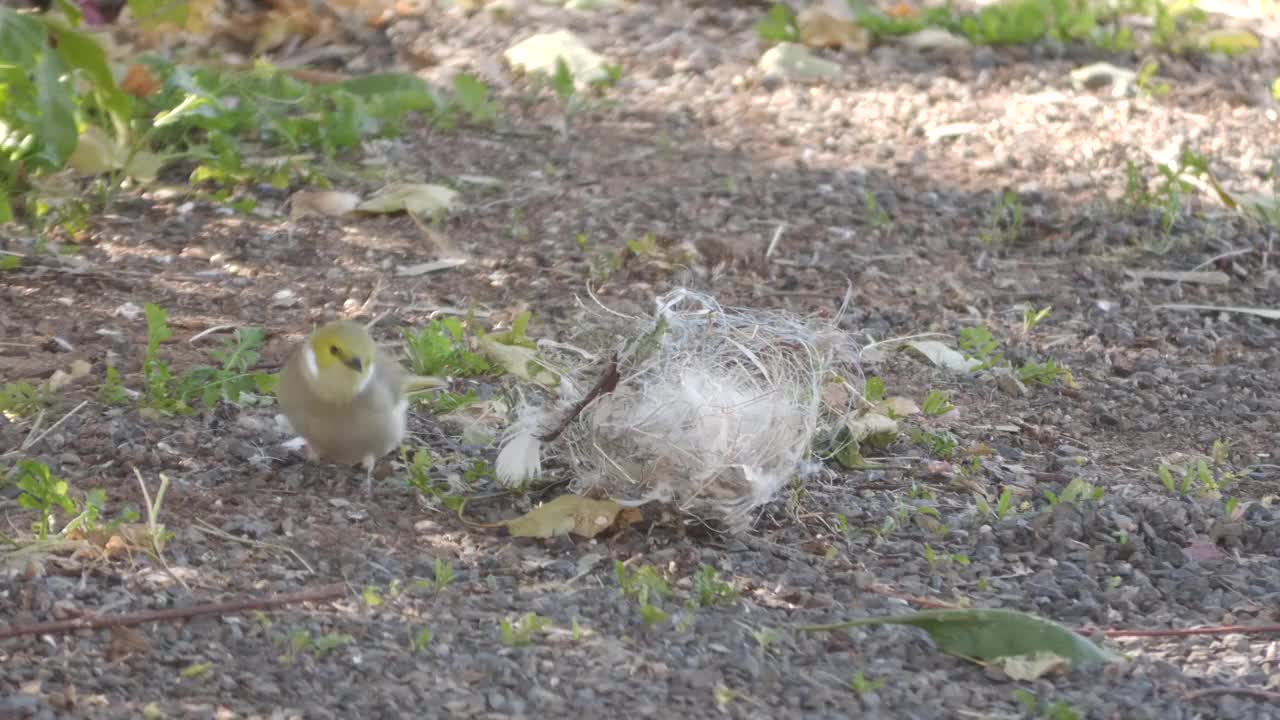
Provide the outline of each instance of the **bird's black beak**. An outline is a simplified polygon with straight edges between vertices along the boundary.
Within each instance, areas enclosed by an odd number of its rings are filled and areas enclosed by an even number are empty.
[[[352,356],[344,359],[343,362],[346,366],[358,373],[362,372],[363,368],[363,364],[360,358]]]

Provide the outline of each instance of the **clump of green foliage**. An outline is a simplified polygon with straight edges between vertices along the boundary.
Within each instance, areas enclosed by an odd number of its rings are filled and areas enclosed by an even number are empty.
[[[160,346],[172,337],[167,311],[152,302],[144,306],[147,329],[147,341],[142,364],[143,391],[138,394],[140,405],[148,413],[191,413],[197,401],[210,408],[222,402],[237,405],[244,404],[247,400],[272,393],[278,379],[277,375],[254,370],[259,361],[264,332],[259,328],[237,329],[232,336],[224,340],[223,346],[209,354],[217,365],[196,367],[178,376],[160,354]],[[109,366],[98,394],[99,400],[105,404],[120,405],[127,403],[130,397],[116,368]]]
[[[235,330],[233,335],[225,340],[222,348],[209,353],[218,366],[194,368],[183,376],[181,394],[183,401],[189,403],[191,398],[198,396],[206,407],[215,407],[220,401],[239,406],[249,394],[267,395],[273,391],[278,379],[277,375],[252,370],[260,361],[260,350],[265,333],[261,328],[243,328]]]
[[[0,159],[0,224],[14,219],[64,225],[84,216],[89,203],[107,204],[128,177],[146,184],[167,168],[186,170],[191,186],[243,212],[255,207],[252,196],[236,197],[239,186],[265,182],[282,189],[299,183],[326,184],[310,157],[326,162],[372,138],[398,136],[415,116],[442,129],[495,123],[499,109],[487,85],[473,75],[458,74],[449,88],[435,88],[411,73],[380,73],[331,84],[305,83],[263,62],[248,71],[182,66],[157,56],[140,56],[136,64],[156,84],[156,91],[131,96],[116,83],[105,52],[94,36],[78,31],[79,12],[73,3],[58,3],[48,13],[30,14],[0,6]],[[56,197],[33,181],[36,177],[70,168],[95,178],[97,196]],[[182,22],[186,4],[128,0],[137,19]]]
[[[963,329],[958,334],[958,345],[967,358],[975,363],[974,371],[1005,367],[1013,368],[1014,374],[1020,381],[1027,384],[1048,385],[1058,382],[1068,387],[1075,387],[1075,382],[1070,369],[1051,358],[1044,361],[1029,359],[1016,368],[1005,358],[1000,341],[985,324]],[[1047,307],[1040,310],[1029,309],[1024,312],[1021,338],[1015,338],[1025,342],[1034,328],[1050,314],[1051,308]]]
[[[17,462],[12,472],[12,482],[19,491],[18,500],[19,507],[37,513],[37,518],[32,524],[32,530],[37,538],[43,540],[54,530],[57,510],[68,518],[59,532],[63,534],[74,531],[90,532],[98,528],[106,506],[106,492],[99,487],[84,493],[74,493],[69,483],[64,479],[54,474],[45,463],[24,459]],[[138,518],[137,512],[127,508],[113,523],[134,521]]]

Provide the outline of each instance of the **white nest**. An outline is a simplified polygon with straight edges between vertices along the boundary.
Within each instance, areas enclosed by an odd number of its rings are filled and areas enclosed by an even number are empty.
[[[571,416],[560,438],[575,472],[575,487],[601,486],[616,500],[638,504],[654,500],[672,503],[690,514],[718,519],[740,529],[749,519],[750,511],[772,500],[788,481],[802,474],[812,456],[814,440],[844,418],[851,393],[823,393],[828,382],[857,373],[855,345],[833,322],[800,318],[789,313],[720,307],[712,297],[682,289],[658,297],[655,318],[631,320],[643,330],[617,350],[617,387],[578,408],[589,393],[566,381],[555,411],[548,413],[526,406],[507,438],[498,463],[499,477],[511,484],[539,472],[542,451],[533,436],[551,430]],[[569,371],[565,377],[599,377],[605,370],[599,362]]]

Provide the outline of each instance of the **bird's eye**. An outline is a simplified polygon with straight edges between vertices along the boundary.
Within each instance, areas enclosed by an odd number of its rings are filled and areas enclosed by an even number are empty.
[[[331,345],[330,350],[332,355],[336,356],[340,355],[340,349],[335,345]]]

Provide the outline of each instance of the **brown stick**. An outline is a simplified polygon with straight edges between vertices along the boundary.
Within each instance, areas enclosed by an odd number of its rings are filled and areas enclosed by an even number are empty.
[[[111,615],[90,615],[74,619],[27,625],[13,625],[0,629],[0,639],[24,636],[71,632],[76,630],[139,625],[144,623],[186,619],[207,615],[227,615],[249,610],[266,609],[285,605],[334,599],[346,595],[347,587],[343,582],[291,593],[274,595],[264,598],[251,598],[204,604],[181,608],[172,608]]]
[[[1112,629],[1103,631],[1107,638],[1122,637],[1172,637],[1198,635],[1218,635],[1238,633],[1243,634],[1273,633],[1280,632],[1280,625],[1259,625],[1253,626],[1236,625],[1226,626],[1148,630]],[[1081,630],[1082,633],[1088,633],[1088,630]]]
[[[589,392],[564,415],[557,427],[538,436],[537,439],[547,443],[554,440],[567,429],[571,422],[578,417],[589,404],[601,396],[613,392],[621,378],[616,355],[608,364],[601,378]]]
[[[1186,693],[1182,698],[1187,701],[1192,701],[1206,697],[1222,695],[1239,695],[1262,701],[1280,702],[1280,692],[1269,691],[1257,688],[1237,687],[1212,687]]]

